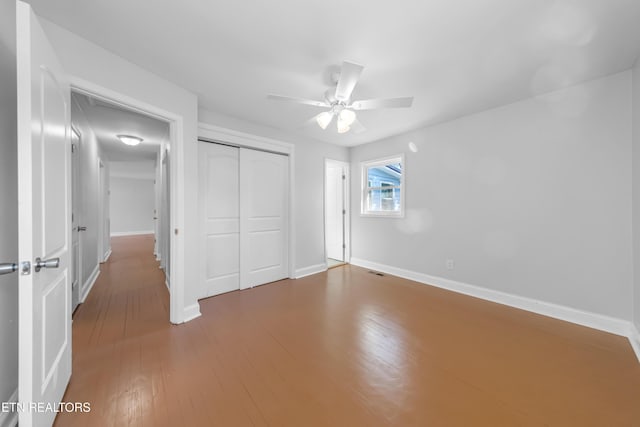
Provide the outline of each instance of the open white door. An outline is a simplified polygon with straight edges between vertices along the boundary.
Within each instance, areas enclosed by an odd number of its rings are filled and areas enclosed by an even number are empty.
[[[51,426],[71,375],[71,273],[70,269],[71,237],[70,111],[69,107],[70,91],[66,77],[38,21],[28,4],[18,1],[17,8],[18,140],[19,214],[19,255],[21,262],[21,272],[19,280],[19,401],[27,407],[19,413],[19,426]],[[25,262],[32,263],[28,269]]]

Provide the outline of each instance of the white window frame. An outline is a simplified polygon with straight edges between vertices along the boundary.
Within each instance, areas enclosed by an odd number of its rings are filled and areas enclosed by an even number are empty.
[[[361,200],[361,216],[374,217],[387,217],[400,218],[404,217],[406,192],[405,194],[405,177],[406,171],[404,154],[398,154],[383,158],[362,162],[360,163],[361,175],[361,192],[360,196]],[[369,210],[367,201],[369,190],[374,189],[380,189],[383,187],[370,187],[368,179],[368,170],[373,167],[377,167],[383,165],[391,164],[392,163],[400,163],[402,171],[400,179],[400,185],[391,187],[395,195],[395,189],[399,189],[400,193],[400,211]]]

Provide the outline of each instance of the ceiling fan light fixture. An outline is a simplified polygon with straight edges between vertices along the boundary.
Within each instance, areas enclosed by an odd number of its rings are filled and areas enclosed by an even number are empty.
[[[350,126],[343,122],[344,121],[339,120],[337,125],[337,129],[338,133],[342,134],[347,132],[350,130]]]
[[[356,113],[352,110],[351,110],[345,108],[340,112],[339,117],[339,121],[341,122],[348,127],[352,125],[356,119]]]
[[[126,135],[117,135],[117,138],[123,143],[130,146],[135,146],[141,143],[144,140],[141,138],[136,136]]]
[[[323,130],[327,128],[328,124],[329,125],[333,118],[333,114],[330,112],[322,112],[324,113],[320,113],[316,118],[317,123]]]

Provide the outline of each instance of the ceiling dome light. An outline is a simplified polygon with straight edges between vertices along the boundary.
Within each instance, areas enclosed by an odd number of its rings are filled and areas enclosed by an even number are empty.
[[[347,109],[345,108],[340,112],[339,117],[339,121],[341,121],[344,125],[349,126],[355,121],[356,117],[356,113],[352,110]]]
[[[333,118],[333,114],[330,112],[324,112],[319,114],[316,118],[317,123],[323,130],[327,128],[328,124],[329,125]]]
[[[121,141],[123,143],[127,145],[134,146],[138,145],[139,144],[143,141],[143,139],[139,137],[128,135],[117,135],[117,136]]]

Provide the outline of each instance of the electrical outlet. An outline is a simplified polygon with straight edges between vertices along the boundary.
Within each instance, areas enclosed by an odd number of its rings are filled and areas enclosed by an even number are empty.
[[[453,270],[454,268],[454,260],[452,259],[447,259],[446,262],[446,268],[449,270]]]

